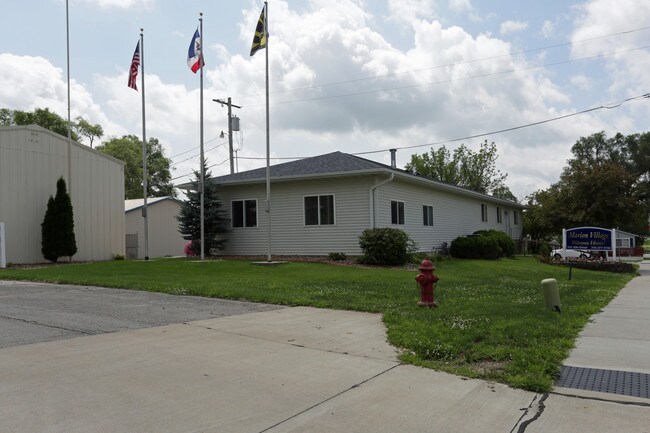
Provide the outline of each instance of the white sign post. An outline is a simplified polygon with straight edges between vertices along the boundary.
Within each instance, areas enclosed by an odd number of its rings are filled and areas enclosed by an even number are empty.
[[[6,268],[5,239],[5,226],[4,222],[0,222],[0,268]]]

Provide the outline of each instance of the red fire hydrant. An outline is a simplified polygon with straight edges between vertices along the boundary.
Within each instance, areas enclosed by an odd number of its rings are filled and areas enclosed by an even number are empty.
[[[424,259],[421,263],[419,269],[422,272],[417,276],[415,278],[420,287],[420,301],[418,302],[418,306],[433,308],[438,306],[434,299],[434,289],[439,279],[433,272],[435,268],[432,262],[428,259]]]

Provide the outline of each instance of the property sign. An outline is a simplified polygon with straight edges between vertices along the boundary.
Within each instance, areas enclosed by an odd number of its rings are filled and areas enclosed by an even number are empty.
[[[613,230],[595,227],[578,227],[580,228],[565,229],[564,240],[565,249],[596,251],[611,251],[613,248]]]

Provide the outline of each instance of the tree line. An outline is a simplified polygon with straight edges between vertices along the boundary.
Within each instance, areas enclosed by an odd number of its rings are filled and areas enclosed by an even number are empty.
[[[527,209],[525,215],[525,231],[534,239],[546,239],[557,237],[563,228],[586,226],[593,226],[618,229],[642,236],[648,235],[648,219],[650,208],[650,132],[627,135],[617,134],[609,138],[603,131],[586,137],[582,137],[573,145],[571,150],[573,157],[568,160],[558,181],[546,189],[539,190],[527,196]]]

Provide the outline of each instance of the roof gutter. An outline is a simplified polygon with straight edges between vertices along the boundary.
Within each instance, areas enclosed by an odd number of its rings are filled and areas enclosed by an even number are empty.
[[[375,228],[376,219],[375,192],[378,188],[394,180],[395,174],[394,172],[391,172],[389,177],[376,184],[371,187],[369,191],[370,215],[370,228]]]

